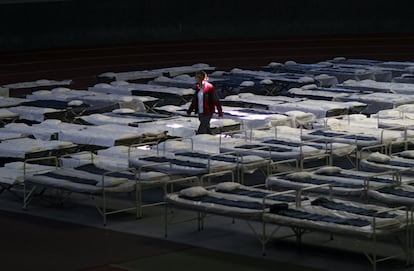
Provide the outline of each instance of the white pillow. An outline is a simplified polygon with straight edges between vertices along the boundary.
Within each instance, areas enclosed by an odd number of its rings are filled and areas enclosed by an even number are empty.
[[[83,101],[79,100],[73,100],[69,102],[68,105],[69,106],[79,106],[83,104]]]
[[[301,172],[297,172],[286,175],[286,178],[290,180],[302,181],[303,180],[309,179],[312,175],[312,173],[303,171]]]
[[[315,171],[314,173],[324,175],[334,175],[341,172],[342,169],[340,167],[332,166],[325,166],[327,167],[323,167]]]
[[[399,156],[406,158],[414,158],[414,151],[410,150],[406,150],[408,151],[403,151],[399,153]]]
[[[121,81],[114,81],[110,83],[112,86],[122,86],[130,84],[126,81],[119,80]]]
[[[4,167],[11,169],[22,170],[24,169],[24,162],[18,161],[14,162],[10,162],[5,164]],[[26,169],[31,169],[32,167],[32,165],[27,163],[26,164]]]
[[[44,165],[32,164],[26,163],[26,173],[40,173],[53,170],[56,168],[53,166],[48,166]],[[23,173],[24,167],[24,162],[23,162],[17,161],[19,162],[14,162],[6,163],[4,166],[4,167],[13,171],[19,171],[22,173]]]
[[[52,93],[62,93],[68,92],[72,91],[68,88],[62,87],[56,87],[58,88],[54,88],[52,89]]]
[[[371,154],[367,157],[367,159],[368,161],[382,163],[386,163],[390,161],[391,159],[392,158],[384,154],[378,153],[380,152],[376,152]]]
[[[320,74],[316,76],[315,75],[315,79],[319,80],[320,79],[324,79],[331,78],[331,76],[327,74]]]
[[[270,67],[282,66],[284,64],[276,62],[275,62],[271,62],[267,65]]]
[[[253,86],[256,84],[252,81],[244,81],[239,85],[242,87],[248,87]]]
[[[120,185],[124,183],[128,182],[128,180],[129,179],[120,177],[121,178],[105,176],[103,183],[103,186],[106,187],[112,187]],[[102,187],[102,180],[101,180],[96,183],[96,186],[101,187]]]
[[[121,114],[131,113],[135,113],[136,111],[132,109],[128,108],[122,108],[118,109],[114,109],[112,112],[114,113]]]
[[[62,121],[57,119],[48,119],[44,120],[41,124],[42,125],[47,125],[56,126],[62,124]]]
[[[208,191],[203,187],[199,186],[193,186],[195,187],[186,188],[180,191],[179,194],[180,196],[191,197],[197,197],[207,195]]]
[[[305,85],[301,87],[302,89],[307,90],[316,89],[317,87],[317,85],[315,84],[307,84],[309,85]]]
[[[304,83],[310,83],[314,82],[314,79],[310,77],[304,76],[299,78],[299,82]]]
[[[254,98],[256,95],[252,93],[241,93],[237,96],[244,99]]]
[[[265,85],[272,85],[273,83],[273,81],[269,79],[262,79],[264,80],[260,81],[260,84]]]
[[[235,182],[221,182],[223,183],[219,183],[216,187],[216,191],[231,191],[240,187],[240,184]]]

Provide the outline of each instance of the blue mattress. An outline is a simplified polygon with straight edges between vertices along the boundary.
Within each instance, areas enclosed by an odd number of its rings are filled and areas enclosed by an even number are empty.
[[[240,188],[235,188],[237,189],[218,191],[218,192],[222,193],[226,193],[239,195],[251,197],[256,198],[261,198],[261,199],[272,193],[274,193],[275,192],[270,190],[268,191],[263,191],[251,190]],[[276,196],[272,196],[265,198],[269,200],[270,200],[286,202],[295,202],[296,199],[295,196],[285,195],[274,195]],[[304,197],[303,196],[302,200],[308,199]]]
[[[381,193],[389,194],[397,196],[409,198],[413,198],[414,200],[414,192],[401,189],[397,189],[393,187],[386,187],[376,190]]]
[[[178,152],[174,154],[177,156],[183,156],[193,158],[209,159],[219,161],[233,163],[237,163],[238,161],[238,159],[236,157],[224,156],[210,155],[210,154],[195,152]]]
[[[203,163],[193,162],[188,160],[172,159],[174,158],[160,157],[153,156],[149,157],[143,157],[139,159],[141,160],[158,163],[162,163],[169,162],[176,165],[188,167],[199,168],[203,169],[207,168],[207,165]]]
[[[213,203],[227,206],[231,207],[246,208],[251,209],[255,209],[259,210],[264,208],[262,207],[264,206],[267,208],[271,207],[274,204],[266,204],[264,205],[262,203],[256,202],[245,201],[228,199],[224,198],[219,198],[206,195],[195,197],[187,197],[183,195],[180,195],[180,198],[183,198],[189,200],[195,201],[199,201],[205,203]],[[287,209],[287,205],[283,205],[285,209],[286,207]],[[279,207],[282,206],[281,204]]]
[[[298,210],[289,209],[285,209],[283,210],[279,210],[273,213],[280,215],[294,218],[314,221],[321,222],[325,222],[343,225],[347,225],[351,226],[362,227],[370,225],[371,223],[370,221],[358,218],[344,218],[333,216],[317,214]]]
[[[317,206],[321,206],[328,209],[340,211],[344,211],[360,215],[369,216],[374,216],[374,215],[381,218],[394,218],[398,216],[396,214],[384,213],[382,213],[376,214],[377,210],[370,209],[347,205],[348,204],[333,201],[326,198],[317,198],[311,202],[311,204]]]

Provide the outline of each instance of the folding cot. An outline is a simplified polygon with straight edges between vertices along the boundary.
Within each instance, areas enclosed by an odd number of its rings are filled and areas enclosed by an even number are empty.
[[[353,133],[354,129],[350,129],[350,131],[326,129],[315,129],[301,135],[302,141],[306,141],[319,142],[327,144],[332,143],[339,143],[351,145],[355,146],[355,151],[346,157],[351,164],[354,168],[359,169],[359,164],[362,157],[367,153],[374,152],[374,151],[387,152],[391,145],[395,142],[396,138],[392,137],[388,138],[383,132],[379,131],[377,135],[373,134],[366,134],[358,132],[354,132]]]
[[[149,146],[147,150],[131,148],[132,151],[129,157],[130,165],[136,167],[147,164],[152,164],[153,169],[172,174],[188,176],[194,175],[199,176],[205,174],[214,172],[231,171],[236,175],[239,182],[243,182],[245,173],[253,173],[258,170],[262,170],[266,176],[269,174],[269,166],[270,160],[247,152],[233,152],[221,153],[218,145],[220,137],[211,135],[197,135],[191,137],[171,139]],[[166,163],[158,165],[159,162]]]
[[[109,147],[117,145],[129,145],[136,143],[165,139],[167,135],[166,134],[162,127],[155,127],[155,126],[143,128],[117,124],[108,124],[93,126],[89,125],[67,124],[56,123],[58,124],[49,123],[46,127],[57,130],[58,135],[57,135],[60,140],[70,141],[83,146],[83,147],[100,148]]]
[[[370,261],[374,271],[378,262],[403,255],[407,264],[411,264],[412,245],[411,241],[412,213],[402,208],[386,208],[381,206],[360,204],[349,201],[341,201],[324,198],[305,198],[303,192],[320,187],[316,186],[298,191],[273,192],[269,190],[251,188],[232,183],[220,183],[227,188],[206,189],[200,186],[196,186],[182,190],[176,193],[170,193],[166,195],[165,224],[165,233],[167,237],[168,225],[189,220],[178,221],[174,220],[178,213],[169,211],[169,207],[197,212],[198,230],[203,229],[204,221],[208,214],[245,220],[262,245],[262,251],[264,255],[267,243],[274,238],[280,227],[287,227],[292,229],[298,242],[302,242],[302,236],[305,232],[316,231],[338,235],[347,236],[357,242],[363,239],[368,239],[373,247],[364,252]],[[395,255],[379,258],[376,246],[379,238],[394,237],[403,242],[401,246],[402,252]],[[277,227],[268,233],[268,226]],[[261,230],[256,230],[255,226],[261,226]],[[291,193],[295,198],[292,202]]]
[[[235,174],[239,174],[240,182],[243,182],[243,177],[244,173],[254,171],[260,168],[266,167],[268,171],[269,162],[270,161],[261,157],[244,153],[236,155],[232,153],[214,154],[203,151],[177,149],[174,151],[168,151],[161,153],[158,151],[151,150],[139,155],[135,155],[129,159],[129,164],[131,167],[138,168],[144,166],[150,169],[177,176],[199,176],[211,173],[231,171]]]
[[[19,105],[27,100],[26,98],[14,97],[6,97],[0,96],[0,108],[5,108]]]
[[[414,84],[414,75],[412,74],[405,74],[405,73],[400,76],[394,77],[392,80],[392,82],[399,83],[401,83]]]
[[[280,90],[281,85],[273,82],[269,79],[258,78],[254,76],[245,74],[239,74],[230,72],[228,73],[223,73],[219,75],[214,75],[211,77],[213,83],[218,91],[219,95],[223,98],[227,96],[242,93],[249,93],[261,95],[271,95],[278,90]]]
[[[23,137],[30,137],[47,141],[50,140],[54,140],[58,139],[58,133],[60,129],[67,129],[79,127],[73,124],[60,121],[62,120],[52,119],[48,119],[42,122],[29,125],[25,123],[17,122],[7,124],[2,128],[0,128],[0,131],[6,135],[8,133],[20,134]],[[10,139],[13,136],[9,136]]]
[[[183,88],[194,88],[195,86],[195,77],[188,74],[182,74],[174,77],[172,77],[160,76],[148,82],[148,84],[152,85],[156,85],[172,87]],[[219,97],[222,97],[223,92],[222,94],[220,87],[219,89],[220,82],[225,79],[220,79],[220,76],[225,72],[216,71],[210,74],[209,75],[209,82],[213,83],[213,85],[215,85],[218,92]]]
[[[414,121],[410,117],[410,113],[406,114],[400,111],[393,109],[389,110],[387,110],[381,111],[376,114],[373,114],[369,117],[378,123],[377,124],[378,128],[398,130],[405,130],[410,137],[411,131],[414,127]]]
[[[371,79],[375,79],[375,71],[362,67],[351,67],[331,66],[329,67],[323,67],[319,68],[311,69],[306,72],[309,74],[317,75],[320,74],[327,74],[336,77],[340,83],[345,81],[348,80],[358,80]]]
[[[407,141],[412,137],[414,126],[413,104],[407,104],[403,105],[397,107],[393,109],[389,109],[380,111],[375,114],[371,114],[370,117],[372,120],[376,121],[378,128],[397,130],[403,131],[406,135]]]
[[[100,93],[84,90],[77,90],[65,88],[56,88],[49,91],[44,90],[34,92],[30,95],[26,96],[29,100],[21,104],[26,106],[49,107],[57,109],[66,110],[65,119],[66,121],[71,122],[76,116],[88,115],[96,113],[100,113],[109,112],[122,109],[127,109],[144,112],[151,108],[155,100],[159,99],[148,97],[142,97],[127,95]]]
[[[266,80],[262,83],[269,81],[267,85],[273,84],[279,88],[271,88],[267,89],[267,94],[272,95],[281,93],[285,93],[289,89],[295,87],[301,87],[308,84],[314,84],[324,86],[333,86],[338,82],[336,77],[327,75],[312,75],[300,73],[287,72],[283,72],[261,71],[263,70],[256,71],[236,69],[232,69],[232,73],[238,75],[251,76],[262,80]],[[265,66],[264,70],[269,70]],[[266,86],[266,84],[263,85]]]
[[[368,105],[365,110],[362,111],[362,113],[368,115],[377,113],[379,111],[387,109],[391,109],[402,105],[414,103],[414,96],[409,94],[385,93],[379,92],[381,93],[357,93],[351,94],[345,97],[338,97],[337,101],[354,101],[364,103]]]
[[[335,87],[319,87],[313,84],[309,85],[308,85],[298,88],[292,88],[287,91],[289,95],[295,97],[312,99],[316,99],[329,101],[337,99],[339,97],[345,97],[349,95],[351,93],[355,93],[356,91],[355,90],[343,89]]]
[[[241,107],[248,108],[252,108],[256,109],[256,108],[269,110],[269,106],[277,104],[290,103],[295,103],[306,99],[300,98],[289,97],[283,96],[269,96],[259,95],[252,93],[240,93],[233,95],[229,95],[225,97],[221,100],[222,105],[226,106]],[[278,112],[277,111],[272,112]]]
[[[382,117],[383,118],[394,118],[398,117],[399,118],[403,118],[412,119],[413,117],[412,113],[414,113],[414,105],[410,103],[406,103],[408,104],[402,104],[392,109],[390,109],[379,111],[375,114],[372,114],[372,117],[378,118]]]
[[[328,154],[332,160],[334,156],[341,157],[349,155],[355,152],[357,146],[343,143],[332,143],[334,142],[327,143],[313,142],[312,140],[308,141],[301,141],[282,139],[268,139],[261,142],[267,144],[279,144],[283,146],[289,146],[295,148],[302,148],[301,150],[302,154],[298,157],[305,158],[307,157],[306,150],[304,153],[303,150],[305,148],[314,148],[321,151],[326,154]],[[309,153],[309,156],[313,156],[312,153]],[[316,153],[315,156],[319,156]]]
[[[135,83],[129,83],[124,81],[120,82],[116,81],[115,82],[111,82],[110,86],[104,85],[103,87],[101,84],[88,88],[89,91],[101,93],[108,93],[122,95],[145,96],[149,96],[154,97],[160,99],[157,104],[171,104],[178,105],[183,104],[189,101],[192,97],[194,93],[194,89],[190,88],[183,88],[155,85]]]
[[[6,125],[7,130],[32,135],[36,138],[45,140],[56,139],[71,142],[78,145],[82,148],[103,148],[118,145],[129,145],[135,143],[166,139],[167,136],[165,131],[160,127],[155,127],[155,126],[143,128],[117,124],[94,125],[85,125],[63,122],[59,120],[51,119],[30,126],[20,123],[13,123]]]
[[[414,85],[409,83],[387,82],[379,82],[372,80],[365,80],[357,81],[353,80],[349,80],[337,85],[337,87],[359,90],[365,92],[376,93],[381,92],[385,93],[406,94],[414,94]]]
[[[382,63],[381,61],[365,59],[348,59],[339,57],[334,59],[325,61],[327,63],[331,63],[333,67],[346,68],[352,68],[366,70],[373,72],[373,79],[376,81],[387,82],[391,82],[392,78],[401,72],[401,69],[398,69],[390,67],[382,67],[378,65]]]
[[[0,142],[4,140],[8,140],[14,138],[19,138],[28,137],[28,134],[26,133],[22,133],[15,131],[9,131],[5,129],[4,128],[0,128]]]
[[[387,152],[392,152],[394,147],[403,147],[407,150],[409,143],[413,141],[413,123],[409,118],[409,113],[404,118],[404,114],[397,110],[388,110],[384,111],[381,111],[368,117],[362,114],[352,114],[344,116],[340,116],[331,118],[319,119],[313,123],[313,127],[317,130],[321,128],[333,133],[337,132],[357,135],[361,136],[360,140],[367,140],[371,136],[378,139],[379,143],[387,147]],[[352,135],[346,136],[342,136],[352,138]],[[359,144],[363,142],[355,142]],[[363,136],[367,137],[364,139]]]
[[[17,112],[21,115],[21,119],[27,120],[35,122],[39,122],[43,121],[47,119],[57,119],[62,120],[68,122],[72,122],[74,118],[78,116],[85,115],[100,111],[102,112],[109,111],[119,108],[117,104],[115,103],[96,105],[93,106],[79,101],[70,102],[55,100],[33,100],[26,102],[22,103],[20,106],[11,108],[11,110]],[[38,115],[40,111],[40,113],[44,110],[43,117]],[[37,117],[33,117],[37,115]]]
[[[353,108],[359,108],[364,105],[360,102],[356,102],[350,101],[351,102],[332,101],[326,104],[326,101],[314,99],[308,99],[294,103],[286,103],[268,106],[270,110],[283,113],[288,111],[299,110],[305,112],[309,112],[314,114],[318,118],[343,115],[353,111],[358,110]]]
[[[133,82],[147,82],[147,81],[158,77],[164,75],[171,77],[176,76],[181,74],[185,74],[189,73],[192,74],[198,71],[203,70],[208,71],[212,71],[216,68],[204,63],[198,63],[193,65],[185,66],[170,67],[148,70],[135,71],[115,72],[106,72],[98,75],[98,79],[105,82],[110,81],[119,81],[123,80]]]
[[[373,72],[373,78],[375,81],[382,82],[391,82],[394,76],[402,72],[398,69],[389,68],[376,66],[371,66],[352,64],[340,64],[337,66],[342,67],[350,67],[367,69],[369,71]],[[364,79],[362,80],[366,80],[368,79]]]
[[[238,139],[222,138],[220,146],[220,151],[223,152],[248,153],[276,161],[280,161],[294,159],[301,163],[302,167],[304,159],[321,159],[328,158],[327,149],[323,149],[320,144],[317,148],[311,144],[307,144],[306,142],[290,142],[282,140],[272,139],[274,140],[254,141],[247,141]]]
[[[165,114],[160,114],[141,112],[136,112],[132,110],[120,110],[120,111],[101,113],[97,113],[89,115],[82,116],[76,117],[74,122],[77,123],[87,125],[92,125],[115,124],[121,124],[138,127],[140,123],[148,122],[152,122],[161,119],[168,119],[172,117]]]
[[[335,87],[319,87],[313,84],[307,85],[300,88],[292,88],[288,90],[288,94],[294,97],[311,99],[312,100],[337,101],[341,99],[345,99],[352,94],[359,93],[359,90],[341,88]],[[361,102],[355,101],[349,108],[349,114],[361,113],[365,110],[368,104]]]
[[[294,116],[290,116],[286,114],[275,113],[268,110],[253,108],[233,107],[227,106],[223,106],[224,116],[239,121],[241,125],[241,130],[248,129],[269,128],[275,125],[283,125],[293,127],[297,127],[296,119]],[[298,122],[302,119],[298,116]]]
[[[50,89],[58,87],[67,87],[71,85],[72,84],[72,80],[54,80],[43,79],[39,80],[26,82],[20,82],[4,85],[2,86],[9,89],[9,95],[12,97],[23,97],[26,95],[38,90],[43,90]]]
[[[381,63],[380,62],[379,66],[384,67],[388,67],[399,68],[403,69],[410,70],[414,67],[414,62],[408,61],[385,61]]]
[[[413,212],[403,207],[393,208],[382,208],[376,205],[372,209],[364,204],[357,205],[344,201],[334,203],[341,206],[343,204],[352,209],[357,206],[368,211],[364,216],[353,214],[355,213],[341,212],[337,218],[338,213],[334,210],[327,208],[319,208],[320,201],[317,199],[311,202],[310,206],[303,205],[298,208],[287,209],[274,212],[264,213],[263,217],[264,225],[263,236],[266,236],[266,227],[273,225],[290,227],[295,234],[297,242],[301,243],[304,234],[310,232],[317,232],[328,233],[332,236],[343,236],[352,240],[357,248],[360,244],[361,240],[367,240],[370,246],[362,251],[369,261],[373,270],[377,270],[377,264],[383,261],[399,257],[403,257],[407,266],[411,265],[413,261],[412,256],[412,239]],[[380,240],[388,244],[392,243],[400,249],[398,252],[388,251],[384,252],[379,249]]]
[[[220,171],[229,169],[229,167],[235,168],[237,166],[234,164],[215,160],[207,158],[202,161],[194,161],[194,158],[179,157],[173,154],[158,155],[154,154],[153,155],[147,154],[139,157],[129,158],[130,166],[138,168],[143,166],[147,166],[151,165],[151,169],[155,169],[162,172],[175,175],[199,175],[214,171]]]
[[[221,88],[223,93],[231,94],[229,93],[252,93],[270,96],[278,95],[286,92],[286,90],[292,87],[299,87],[308,84],[317,83],[317,80],[311,76],[304,76],[303,74],[287,73],[275,73],[267,71],[258,71],[238,69],[233,69],[227,74],[222,74],[218,76],[211,75],[216,79],[216,84]]]
[[[314,63],[310,64],[298,63],[294,61],[286,61],[285,63],[281,63],[273,62],[269,63],[265,68],[267,70],[271,71],[275,73],[282,72],[306,74],[308,70],[323,68],[331,66],[333,64],[321,62],[323,63]]]
[[[236,106],[222,105],[224,117],[219,119],[221,122],[226,122],[223,128],[230,126],[233,121],[240,125],[231,130],[239,130],[261,128],[283,125],[294,127],[300,126],[312,122],[315,118],[314,114],[297,111],[292,111],[284,113],[279,113],[259,108],[249,108],[242,106]],[[180,106],[175,106],[171,105],[167,106],[156,107],[155,110],[159,112],[165,112],[168,114],[181,115],[185,115],[188,108],[188,104]],[[210,127],[214,129],[217,123],[217,119],[214,117]],[[232,104],[232,102],[223,102],[223,104]],[[231,129],[221,129],[222,131]]]
[[[404,151],[390,155],[383,154],[378,152],[371,153],[365,158],[360,160],[360,168],[366,171],[382,172],[387,171],[393,171],[400,172],[405,175],[413,175],[414,159],[414,151],[410,150],[406,150],[408,151]]]
[[[344,169],[337,167],[328,166],[310,171],[301,171],[290,173],[269,175],[266,181],[266,187],[273,189],[281,188],[298,189],[318,185],[329,184],[329,189],[326,187],[319,188],[317,192],[332,193],[336,195],[366,197],[367,190],[381,187],[401,182],[400,178],[392,173],[375,173]]]
[[[158,113],[147,113],[133,112],[126,110],[120,110],[112,113],[98,114],[90,116],[86,116],[80,117],[78,122],[84,124],[98,124],[102,125],[107,124],[113,124],[126,125],[142,129],[143,130],[148,129],[150,132],[156,130],[162,130],[172,137],[187,137],[195,134],[199,125],[199,121],[196,115],[189,116],[185,113],[188,107],[169,105],[168,106],[156,107],[154,111]],[[213,116],[210,122],[210,127],[213,134],[217,134],[229,131],[240,130],[240,121],[234,118],[218,118]]]
[[[6,162],[21,160],[38,157],[56,155],[60,155],[64,154],[78,151],[79,146],[69,141],[55,140],[46,140],[36,139],[25,137],[19,138],[13,138],[0,141],[0,156],[2,160],[6,160]]]
[[[270,96],[256,95],[249,93],[241,93],[245,95],[232,95],[225,97],[222,101],[222,105],[259,108],[265,109],[277,113],[286,113],[290,111],[300,111],[314,114],[318,118],[347,114],[355,107],[360,108],[358,107],[364,106],[361,102],[357,102],[349,101],[350,102],[333,101],[329,103],[321,100],[280,96]]]
[[[322,142],[337,142],[341,143],[352,144],[359,148],[364,148],[373,147],[381,145],[387,146],[392,143],[400,141],[400,142],[404,142],[407,138],[402,131],[397,131],[365,127],[365,129],[362,127],[351,126],[347,126],[346,130],[342,127],[330,129],[314,129],[304,134],[300,137],[304,140],[319,140]]]
[[[130,108],[136,111],[152,111],[153,107],[157,105],[162,99],[151,96],[143,95],[138,96],[132,95],[129,90],[123,90],[115,85],[114,86],[106,83],[98,83],[91,87],[89,87],[86,95],[78,98],[80,100],[86,103],[94,105],[96,104],[99,105],[103,103],[118,103],[120,108]]]
[[[191,75],[184,74],[183,75],[179,75],[175,77],[171,78],[171,77],[162,76],[162,75],[148,82],[148,84],[153,85],[158,85],[171,87],[186,88],[190,88],[194,87],[195,83],[195,78],[190,76]]]
[[[350,160],[357,150],[355,144],[333,142],[314,140],[303,140],[302,136],[312,131],[307,129],[291,127],[280,125],[282,126],[275,126],[269,129],[256,129],[246,130],[240,133],[234,133],[230,136],[222,137],[219,146],[222,151],[241,151],[245,149],[246,152],[251,152],[264,157],[268,157],[274,160],[295,159],[299,162],[302,169],[306,161],[315,161],[323,159],[326,164],[331,164],[338,157],[344,157]]]
[[[273,71],[276,72],[296,72],[306,74],[312,76],[324,74],[330,75],[335,77],[340,82],[350,79],[358,80],[369,79],[375,79],[373,71],[363,67],[341,67],[328,62],[322,62],[314,64],[306,64],[289,61],[284,64],[276,65],[272,65]]]
[[[4,164],[0,169],[0,194],[7,191],[18,197],[19,199],[23,197],[21,194],[25,177],[31,175],[34,173],[41,173],[51,171],[55,169],[55,166],[37,164],[28,162],[32,161],[37,159],[27,159],[23,161],[9,162]]]
[[[41,198],[52,197],[52,200],[60,204],[69,198],[71,194],[85,195],[94,202],[95,206],[103,219],[103,224],[106,225],[108,215],[124,212],[135,212],[136,218],[141,216],[139,187],[137,175],[136,171],[132,169],[111,171],[97,167],[95,164],[91,163],[72,168],[70,167],[59,167],[59,160],[54,156],[55,169],[47,172],[34,172],[30,175],[26,175],[24,179],[23,188],[24,193],[23,202],[23,208],[27,209],[29,204],[36,198]],[[120,194],[127,194],[126,200],[119,200]],[[54,157],[43,157],[36,160],[48,159],[49,160]],[[129,198],[130,193],[134,195],[133,199]]]
[[[39,123],[47,119],[58,119],[63,120],[68,112],[64,109],[57,109],[49,107],[43,107],[29,106],[20,105],[16,106],[7,108],[11,112],[19,115],[19,120],[28,122],[30,124],[35,123]]]
[[[326,61],[327,62],[335,64],[339,63],[340,64],[354,64],[368,66],[376,66],[382,63],[383,61],[378,60],[366,59],[360,58],[362,59],[356,58],[337,57],[333,58]]]
[[[115,171],[130,170],[128,158],[134,157],[134,152],[130,147],[124,146],[117,146],[115,147],[111,147],[106,149],[98,150],[96,155],[90,152],[82,152],[64,156],[60,158],[61,164],[64,167],[70,167],[74,168],[89,164],[93,164],[96,168]],[[141,217],[143,213],[142,208],[147,207],[154,206],[163,204],[163,199],[161,195],[159,198],[152,196],[148,200],[144,198],[146,194],[144,191],[150,189],[162,189],[163,194],[167,193],[168,189],[172,187],[171,183],[174,177],[173,175],[150,169],[151,165],[145,165],[135,169],[136,171],[138,188],[138,196],[139,216]],[[133,148],[141,146],[145,147],[145,144],[137,144],[132,147]]]
[[[405,73],[410,73],[414,64],[413,62],[389,61],[383,61],[367,59],[349,59],[342,57],[338,57],[327,61],[336,65],[361,65],[367,68],[367,69],[371,69],[375,71],[375,81],[391,81],[390,79],[400,76]],[[383,72],[383,77],[378,76],[378,70]]]
[[[0,108],[0,127],[1,127],[11,122],[13,122],[18,119],[19,119],[19,114],[15,113],[12,112],[5,108]]]
[[[385,186],[381,188],[377,189],[372,189],[368,190],[368,198],[373,199],[389,206],[406,206],[409,208],[413,208],[414,204],[414,186],[411,184],[398,184],[390,186]]]

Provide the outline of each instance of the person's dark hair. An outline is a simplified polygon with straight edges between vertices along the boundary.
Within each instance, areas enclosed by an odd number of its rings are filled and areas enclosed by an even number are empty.
[[[205,71],[201,70],[202,71],[197,71],[195,75],[196,77],[204,79],[207,78],[207,73]]]

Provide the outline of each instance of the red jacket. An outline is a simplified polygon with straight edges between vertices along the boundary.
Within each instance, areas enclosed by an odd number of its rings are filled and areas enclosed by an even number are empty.
[[[217,95],[217,92],[215,87],[211,83],[207,82],[204,83],[203,104],[203,110],[204,114],[208,114],[211,115],[216,112],[214,111],[217,107],[218,115],[223,117],[223,113],[221,104]],[[198,114],[198,92],[200,91],[201,85],[197,84],[196,87],[196,91],[191,101],[190,107],[188,108],[187,113],[189,114],[194,111]]]

